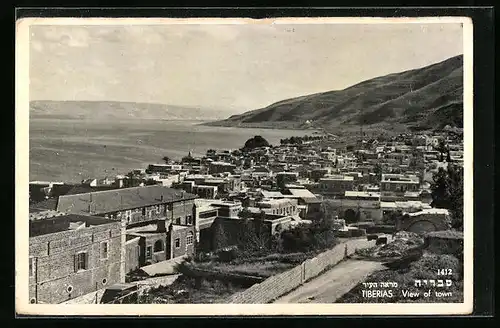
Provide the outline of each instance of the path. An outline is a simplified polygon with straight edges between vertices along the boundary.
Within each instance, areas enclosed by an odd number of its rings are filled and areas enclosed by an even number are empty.
[[[353,260],[348,260],[340,263],[330,270],[306,283],[290,293],[279,298],[273,303],[333,303],[373,272],[384,268],[380,262]]]

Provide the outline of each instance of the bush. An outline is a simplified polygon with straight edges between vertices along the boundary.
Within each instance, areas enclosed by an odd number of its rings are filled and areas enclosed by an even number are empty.
[[[235,247],[232,248],[221,250],[217,253],[217,257],[220,262],[230,262],[238,258],[242,255],[239,249]]]
[[[322,220],[316,221],[309,225],[299,225],[291,229],[282,232],[281,237],[282,247],[285,252],[306,252],[322,250],[333,247],[337,242],[337,241],[333,227],[333,220],[324,218]]]
[[[395,226],[393,225],[376,225],[374,226],[366,227],[366,232],[370,234],[379,233],[393,234],[396,230]]]
[[[352,230],[351,233],[352,237],[358,237],[365,236],[366,234],[366,230],[364,229],[354,229],[356,230]]]
[[[343,231],[337,231],[335,232],[335,236],[341,238],[351,238],[352,236],[352,230],[347,230]]]

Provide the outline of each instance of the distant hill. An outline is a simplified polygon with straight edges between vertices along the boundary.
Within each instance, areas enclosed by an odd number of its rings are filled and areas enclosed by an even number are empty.
[[[459,55],[429,66],[367,80],[343,90],[320,93],[286,100],[275,103],[267,107],[232,116],[224,120],[206,123],[213,126],[250,127],[304,128],[308,127],[321,128],[345,128],[358,126],[362,124],[368,128],[387,128],[391,129],[397,126],[401,127],[405,130],[424,130],[443,127],[448,124],[462,127],[463,107],[463,56]]]
[[[102,101],[43,101],[30,101],[30,118],[57,118],[97,120],[130,119],[152,119],[175,120],[213,120],[220,119],[226,116],[227,112],[219,110],[188,107],[175,106],[159,104],[126,102]]]

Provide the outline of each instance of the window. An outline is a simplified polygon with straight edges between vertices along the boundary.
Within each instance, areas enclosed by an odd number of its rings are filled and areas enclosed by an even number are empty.
[[[176,238],[175,241],[175,246],[176,248],[180,248],[180,238]]]
[[[190,226],[193,222],[191,214],[190,216],[189,214],[186,218],[188,226],[189,224]]]
[[[192,245],[194,241],[194,237],[193,232],[188,232],[188,234],[186,238],[186,244],[188,245]]]
[[[146,249],[146,259],[151,259],[152,257],[152,250],[153,250],[152,246],[148,246]]]
[[[33,277],[35,274],[35,258],[31,257],[29,259],[29,277]]]
[[[154,245],[154,252],[162,252],[164,250],[163,243],[161,240],[157,240]]]
[[[146,207],[142,208],[142,215],[145,216],[146,214],[146,208],[144,208]]]
[[[75,255],[75,271],[77,272],[81,270],[87,270],[88,268],[88,253],[84,252],[80,252]]]
[[[181,223],[181,217],[178,217],[177,219],[176,217],[175,224],[180,225]]]
[[[100,258],[103,259],[107,259],[108,257],[108,242],[102,242],[100,245]]]

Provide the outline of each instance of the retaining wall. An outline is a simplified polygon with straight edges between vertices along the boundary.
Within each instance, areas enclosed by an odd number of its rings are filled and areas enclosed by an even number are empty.
[[[267,279],[263,277],[232,273],[226,272],[222,272],[211,270],[206,270],[197,268],[189,267],[188,271],[183,269],[182,274],[193,278],[197,278],[217,280],[229,282],[233,282],[241,284],[246,286],[250,286],[257,283],[261,283]]]
[[[364,248],[374,246],[374,241],[359,240],[351,240],[337,245],[332,249],[322,253],[312,259],[307,260],[292,269],[271,277],[258,284],[256,284],[242,292],[232,295],[226,303],[266,304],[287,293],[295,289],[307,281],[317,276],[327,269],[337,264],[347,256],[354,254],[357,248]]]

